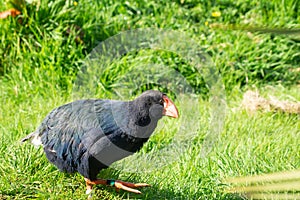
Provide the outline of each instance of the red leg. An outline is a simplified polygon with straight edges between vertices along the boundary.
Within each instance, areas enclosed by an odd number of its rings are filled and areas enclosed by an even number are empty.
[[[146,187],[151,185],[144,183],[134,183],[126,182],[118,180],[109,180],[99,179],[92,181],[86,178],[85,179],[87,187],[86,193],[89,194],[91,193],[93,185],[99,185],[97,184],[105,185],[109,185],[114,187],[117,189],[121,189],[126,191],[131,192],[138,194],[140,194],[142,193],[138,190],[132,188]]]

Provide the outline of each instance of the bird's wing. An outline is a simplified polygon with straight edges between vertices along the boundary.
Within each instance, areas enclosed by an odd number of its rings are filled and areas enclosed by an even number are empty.
[[[74,157],[77,152],[73,152],[79,149],[84,148],[89,145],[88,141],[101,137],[104,133],[101,129],[101,121],[97,118],[97,114],[95,111],[96,107],[100,107],[106,102],[103,100],[80,100],[59,107],[50,112],[44,120],[38,129],[44,149],[57,154],[55,155],[60,158],[64,158],[67,156],[72,156]],[[88,135],[84,137],[86,141],[83,145],[81,141],[86,133]],[[103,112],[103,108],[101,108]],[[96,135],[92,135],[92,133]]]
[[[45,119],[38,129],[47,158],[60,169],[63,171],[72,172],[78,171],[79,163],[85,162],[92,156],[100,162],[107,166],[108,166],[113,162],[131,154],[130,152],[124,151],[112,142],[116,141],[120,142],[124,145],[126,141],[123,142],[121,137],[122,133],[126,132],[125,128],[128,118],[126,110],[120,101],[98,100],[80,100],[62,106],[52,111]],[[85,172],[86,169],[81,170]],[[89,168],[85,166],[83,168]]]

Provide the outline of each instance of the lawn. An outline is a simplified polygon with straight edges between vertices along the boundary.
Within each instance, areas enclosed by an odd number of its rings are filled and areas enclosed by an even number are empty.
[[[63,174],[48,162],[42,150],[27,144],[21,145],[19,140],[27,134],[35,130],[43,119],[53,108],[78,98],[99,98],[132,99],[143,90],[153,88],[165,91],[174,99],[181,115],[179,119],[164,119],[160,122],[156,132],[138,154],[100,172],[99,177],[134,182],[145,182],[152,185],[148,188],[143,188],[140,195],[130,194],[123,191],[117,192],[111,187],[97,186],[93,195],[95,199],[244,199],[246,195],[229,193],[231,185],[226,182],[227,178],[300,170],[300,126],[299,113],[288,113],[276,110],[259,110],[253,113],[247,111],[242,105],[243,95],[247,90],[259,91],[262,97],[268,99],[272,96],[281,101],[300,102],[300,33],[288,31],[300,28],[299,0],[273,1],[173,1],[84,1],[46,0],[41,2],[35,1],[20,8],[22,16],[0,19],[0,100],[0,199],[86,199],[84,179],[78,174]],[[300,187],[282,192],[276,189],[273,193],[294,195],[291,199],[300,198]],[[147,30],[145,35],[121,38],[122,34],[137,33],[137,29],[141,31]],[[146,48],[138,48],[143,37],[149,38]],[[150,48],[153,41],[159,42],[162,37],[162,48]],[[112,44],[112,48],[102,49],[102,54],[96,54],[103,44],[107,45]],[[10,4],[0,4],[0,12],[8,9]],[[113,49],[123,50],[121,55],[114,54]],[[165,32],[172,33],[170,38],[161,36]],[[96,62],[90,62],[91,55],[97,57]],[[198,63],[197,57],[204,58],[204,62]],[[86,68],[87,62],[92,67]]]

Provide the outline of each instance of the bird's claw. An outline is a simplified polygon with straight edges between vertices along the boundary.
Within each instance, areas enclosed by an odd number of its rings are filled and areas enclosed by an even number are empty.
[[[121,189],[130,192],[138,194],[140,194],[142,193],[138,190],[133,188],[146,187],[150,186],[149,184],[143,183],[134,183],[126,182],[118,180],[110,180],[100,179],[94,180],[92,181],[86,178],[85,179],[87,188],[86,193],[86,194],[91,195],[92,193],[92,189],[93,185],[97,185],[99,184],[103,185],[107,185],[115,187],[118,192]]]
[[[116,180],[114,185],[117,191],[120,189],[130,192],[137,194],[141,194],[141,192],[139,190],[135,189],[132,188],[147,187],[151,186],[150,185],[145,183],[135,183],[125,182],[118,180]]]

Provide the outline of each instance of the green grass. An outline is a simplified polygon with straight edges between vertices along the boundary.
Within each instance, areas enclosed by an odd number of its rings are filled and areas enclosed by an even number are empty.
[[[86,199],[84,180],[79,174],[69,175],[60,172],[48,162],[41,149],[36,149],[28,144],[20,145],[19,139],[34,130],[50,110],[72,100],[73,84],[84,59],[98,43],[122,31],[150,27],[171,29],[186,33],[201,46],[203,51],[209,54],[220,72],[226,89],[227,112],[223,130],[211,153],[204,158],[200,156],[205,136],[209,127],[209,103],[206,97],[209,90],[200,74],[185,60],[175,53],[151,50],[133,52],[113,62],[100,76],[101,87],[96,89],[95,97],[104,98],[112,97],[122,75],[136,67],[154,63],[158,66],[168,66],[184,75],[189,84],[203,97],[199,101],[200,110],[188,113],[178,120],[164,118],[158,131],[151,139],[140,153],[154,154],[166,146],[184,118],[188,121],[198,121],[200,126],[193,139],[184,142],[187,147],[183,153],[176,156],[175,161],[163,167],[143,173],[131,173],[118,168],[107,169],[99,173],[99,177],[120,179],[125,181],[150,183],[152,187],[142,189],[143,195],[137,195],[120,192],[108,187],[96,187],[94,199],[240,199],[244,197],[226,192],[229,187],[223,180],[228,177],[244,176],[291,170],[300,168],[300,131],[299,115],[269,112],[260,112],[250,115],[240,107],[243,93],[248,88],[257,88],[266,97],[273,95],[283,100],[300,101],[299,84],[300,51],[299,35],[287,35],[265,34],[253,32],[213,29],[204,24],[218,23],[224,25],[233,24],[277,28],[300,28],[299,2],[294,0],[278,1],[211,1],[161,1],[157,2],[139,1],[79,1],[77,6],[65,4],[64,0],[57,0],[50,4],[50,0],[41,2],[39,8],[28,4],[21,22],[13,18],[0,20],[0,102],[0,199],[26,199],[30,198],[51,199]],[[211,17],[213,11],[221,11],[221,17]],[[140,172],[143,165],[131,166]],[[181,109],[184,110],[184,103],[176,101]],[[84,34],[80,40],[78,26]],[[0,10],[5,10],[7,6],[0,4]],[[185,132],[192,131],[193,127],[186,127]],[[150,85],[143,88],[154,87]]]
[[[115,199],[131,198],[154,199],[184,199],[205,198],[230,199],[234,197],[224,191],[228,188],[222,181],[227,177],[249,175],[290,170],[299,168],[299,126],[299,116],[276,113],[257,113],[250,117],[244,110],[239,108],[241,99],[229,101],[230,103],[223,132],[213,150],[205,159],[200,156],[203,139],[207,129],[208,115],[208,105],[205,101],[201,101],[200,119],[200,123],[205,125],[198,131],[199,136],[188,142],[189,146],[184,153],[171,164],[153,171],[142,173],[128,173],[121,170],[109,169],[100,173],[99,177],[120,179],[130,181],[151,183],[152,187],[143,189],[143,195],[133,195],[122,192],[117,193],[112,189],[98,186],[95,195],[100,198]],[[3,198],[28,198],[73,199],[86,198],[84,182],[80,175],[66,175],[60,172],[48,162],[41,150],[26,144],[22,146],[18,143],[19,138],[34,130],[46,113],[65,100],[53,97],[48,99],[38,98],[29,99],[17,105],[10,102],[3,103],[1,107],[2,112],[1,117],[1,151],[0,164],[1,180],[0,185]],[[153,137],[146,146],[146,148],[167,139],[164,135],[169,131],[165,129]],[[292,90],[288,93],[299,100],[299,94]],[[152,148],[157,151],[160,147]],[[193,120],[194,115],[189,118]],[[142,166],[132,166],[137,168]]]

